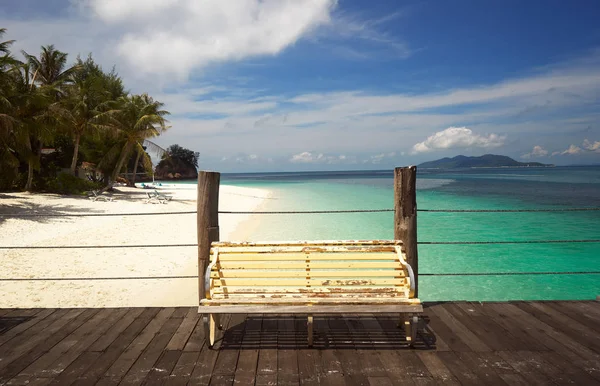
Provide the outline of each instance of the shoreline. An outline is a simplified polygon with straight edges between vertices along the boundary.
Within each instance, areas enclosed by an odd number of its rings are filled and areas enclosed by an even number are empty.
[[[198,305],[197,247],[141,248],[27,249],[0,250],[0,261],[2,265],[2,278],[22,279],[45,278],[93,278],[171,276],[194,276],[186,279],[142,279],[114,280],[0,281],[0,308],[83,307],[192,306]],[[145,204],[144,199],[148,190],[116,186],[115,202],[93,201],[86,198],[63,196],[51,194],[0,193],[0,214],[38,213],[39,217],[17,218],[0,217],[0,246],[106,246],[196,244],[197,238],[195,214],[152,216],[102,216],[86,217],[85,214],[196,211],[196,185],[164,185],[156,188],[162,193],[174,196],[168,204]],[[271,194],[269,190],[221,185],[219,201],[220,210],[254,212]],[[252,215],[227,215],[220,218],[221,240],[234,239],[244,228],[239,227]],[[46,217],[52,214],[77,215],[80,217]]]

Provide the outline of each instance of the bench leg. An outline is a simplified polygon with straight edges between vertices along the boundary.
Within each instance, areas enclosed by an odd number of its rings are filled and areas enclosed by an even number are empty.
[[[205,333],[205,338],[209,348],[212,348],[215,342],[216,330],[216,319],[214,314],[208,314],[203,316],[204,325]]]
[[[311,347],[313,346],[313,316],[309,314],[307,322],[308,336],[308,346]]]
[[[406,340],[411,346],[412,344],[412,330],[411,319],[410,314],[403,314],[402,317],[402,324],[403,322],[405,332]]]
[[[416,340],[418,328],[419,319],[417,315],[405,314],[403,317],[403,322],[405,331],[406,339],[410,346],[413,347]]]

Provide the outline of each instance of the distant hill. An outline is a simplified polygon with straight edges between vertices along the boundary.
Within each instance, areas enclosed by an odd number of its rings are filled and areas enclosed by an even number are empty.
[[[423,163],[417,166],[421,168],[450,169],[455,168],[497,167],[550,167],[555,166],[550,164],[544,164],[536,162],[519,162],[509,157],[500,155],[487,154],[479,157],[472,157],[461,155],[451,158],[446,157],[438,160]]]

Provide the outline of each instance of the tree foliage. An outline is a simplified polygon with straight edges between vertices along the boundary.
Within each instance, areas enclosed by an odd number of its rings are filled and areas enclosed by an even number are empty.
[[[22,51],[22,60],[16,59],[10,50],[14,40],[2,40],[7,30],[0,28],[0,171],[0,190],[23,188],[29,190],[50,188],[65,185],[56,183],[59,172],[68,168],[73,176],[84,161],[103,174],[105,183],[114,182],[121,172],[127,172],[127,162],[132,157],[141,158],[141,165],[150,172],[152,167],[150,158],[143,148],[144,141],[159,135],[168,128],[166,118],[169,114],[160,103],[147,94],[135,95],[126,91],[122,80],[115,70],[105,71],[94,60],[91,55],[84,59],[77,57],[74,63],[69,64],[68,55],[51,45],[42,47],[38,55]],[[52,156],[45,156],[42,163],[42,151],[45,147],[56,151]]]

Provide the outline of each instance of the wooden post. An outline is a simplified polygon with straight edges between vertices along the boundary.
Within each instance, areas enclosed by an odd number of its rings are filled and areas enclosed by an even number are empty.
[[[205,298],[205,292],[204,277],[206,268],[210,258],[210,249],[212,241],[219,241],[218,201],[219,195],[220,173],[201,171],[198,174],[197,218],[198,248],[199,297],[200,300]]]
[[[407,262],[413,269],[415,277],[415,297],[418,297],[418,263],[417,240],[417,216],[416,193],[416,166],[396,168],[394,172],[394,187],[395,205],[394,228],[394,239],[402,241],[406,252]]]

